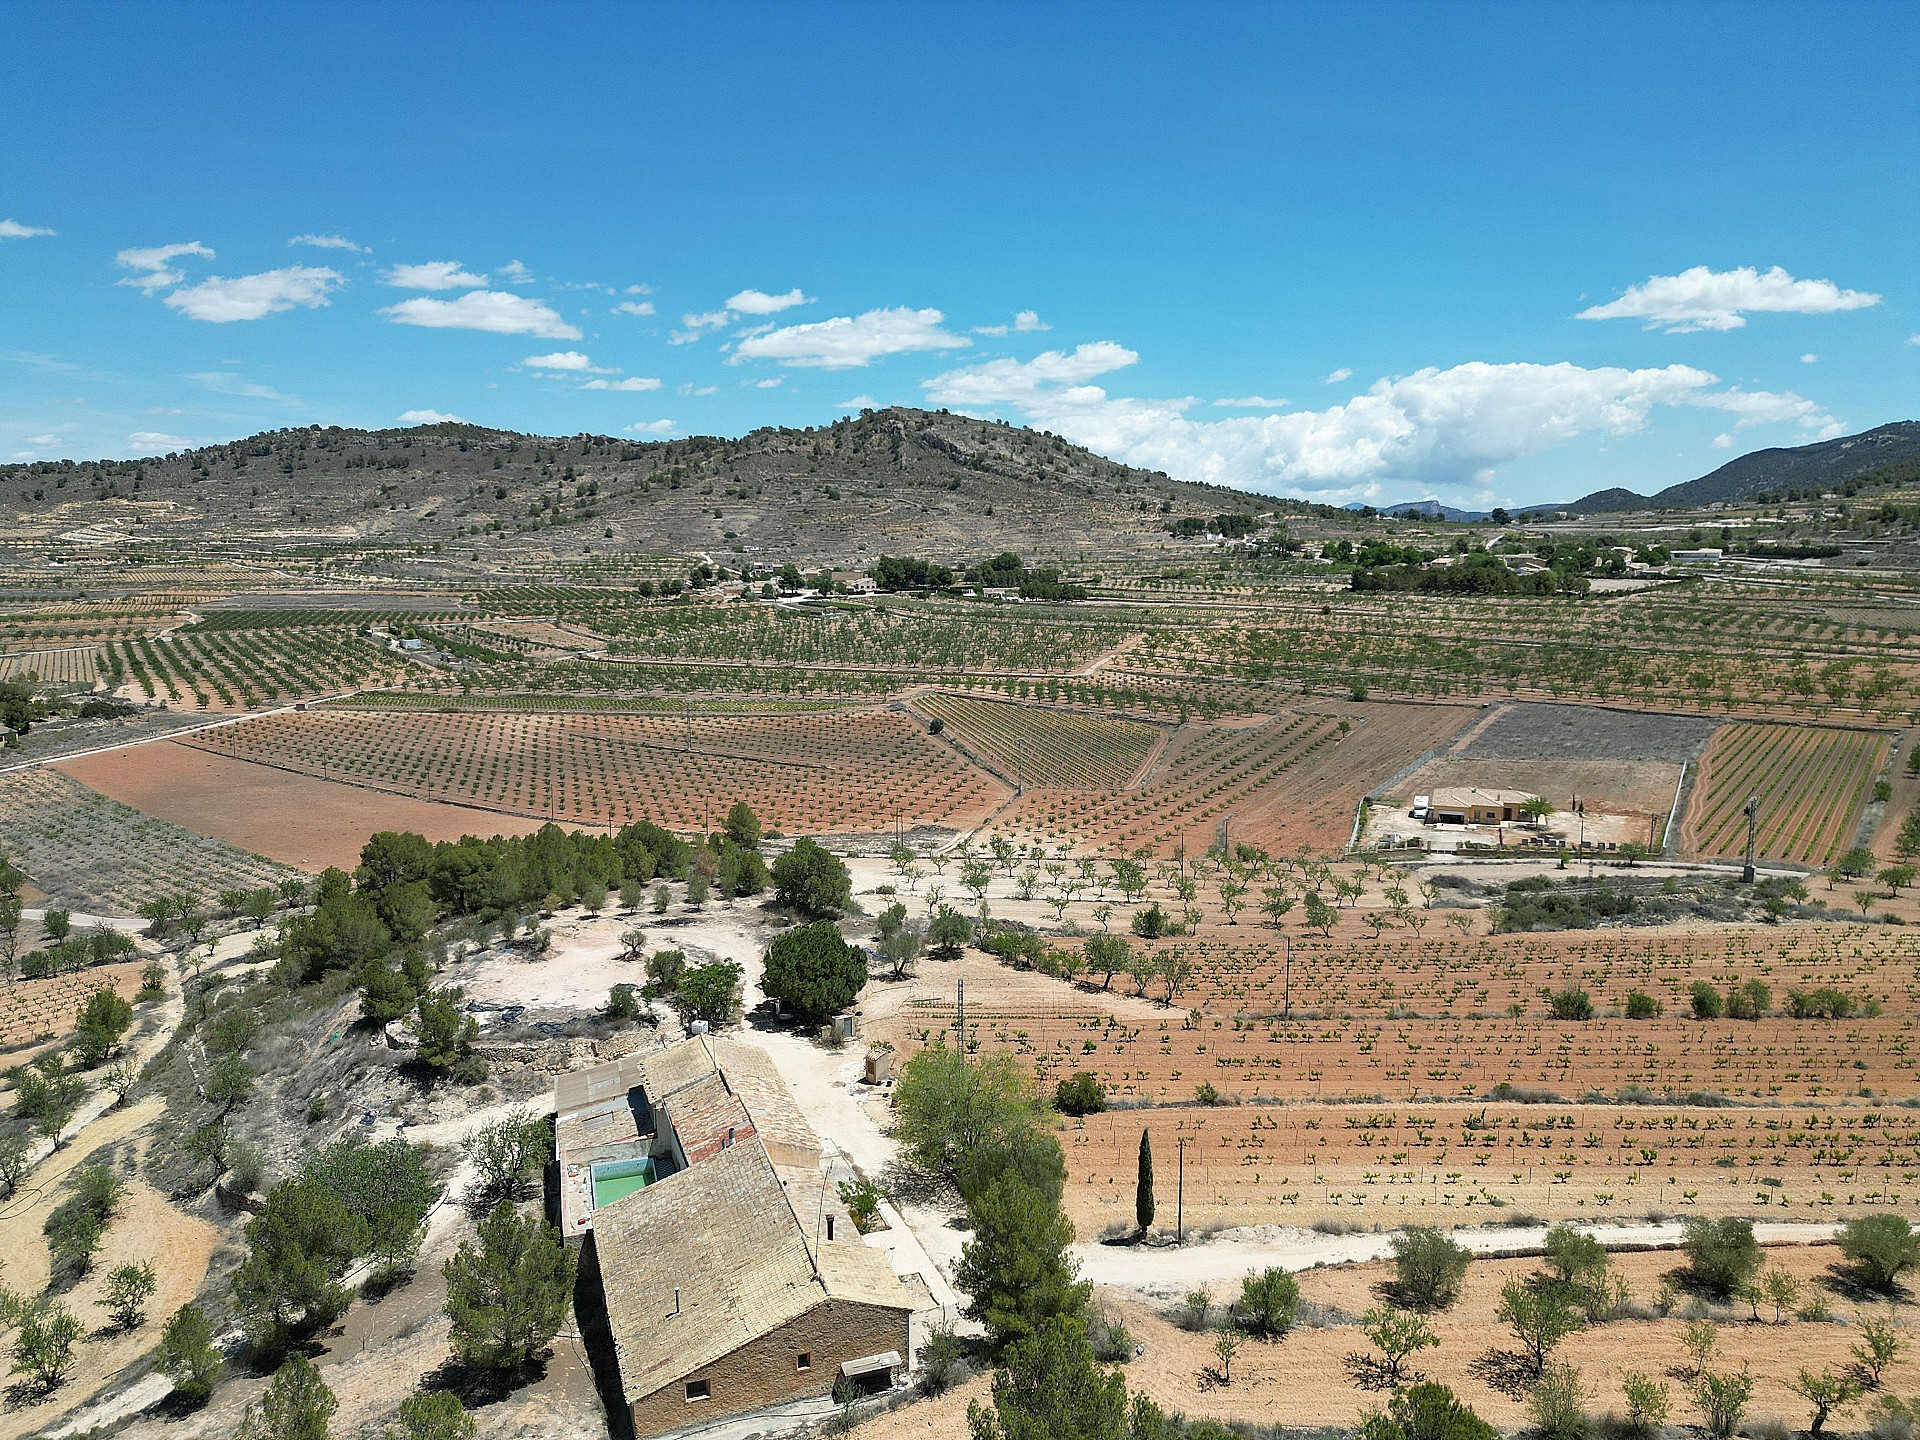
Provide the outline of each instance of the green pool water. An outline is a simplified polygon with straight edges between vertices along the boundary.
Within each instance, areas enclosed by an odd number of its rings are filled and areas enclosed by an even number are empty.
[[[594,1201],[596,1209],[602,1208],[643,1188],[649,1183],[645,1174],[635,1174],[628,1176],[597,1178],[594,1184]]]
[[[650,1159],[609,1162],[594,1166],[592,1178],[594,1206],[598,1209],[615,1202],[643,1188],[653,1180],[653,1167]]]

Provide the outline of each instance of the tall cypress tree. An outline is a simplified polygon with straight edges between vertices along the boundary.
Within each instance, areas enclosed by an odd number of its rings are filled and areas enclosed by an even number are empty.
[[[1136,1218],[1139,1231],[1143,1236],[1152,1225],[1155,1213],[1155,1205],[1153,1189],[1153,1165],[1149,1132],[1143,1127],[1139,1150],[1136,1192]]]

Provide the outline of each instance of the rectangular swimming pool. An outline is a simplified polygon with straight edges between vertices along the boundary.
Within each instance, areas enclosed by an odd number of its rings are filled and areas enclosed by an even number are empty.
[[[641,1189],[653,1181],[654,1175],[653,1161],[650,1157],[601,1162],[592,1167],[592,1184],[594,1207],[597,1210]]]

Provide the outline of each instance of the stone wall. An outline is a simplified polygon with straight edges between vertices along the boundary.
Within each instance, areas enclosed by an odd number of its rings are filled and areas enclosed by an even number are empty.
[[[798,1399],[832,1394],[842,1363],[893,1350],[905,1360],[909,1352],[909,1311],[828,1299],[807,1312],[725,1356],[630,1404],[635,1437],[648,1437]],[[688,1383],[706,1380],[710,1393],[706,1400],[690,1401],[685,1397]],[[800,1370],[797,1362],[802,1353],[809,1357],[809,1369]]]

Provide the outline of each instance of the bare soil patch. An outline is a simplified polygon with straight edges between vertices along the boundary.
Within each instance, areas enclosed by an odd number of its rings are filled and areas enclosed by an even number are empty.
[[[1716,728],[1713,721],[1693,717],[1621,711],[1597,707],[1522,702],[1506,705],[1462,747],[1460,758],[1478,760],[1660,761],[1676,765],[1697,757]]]
[[[1231,1385],[1218,1382],[1214,1332],[1191,1333],[1168,1320],[1166,1303],[1120,1289],[1096,1289],[1095,1303],[1124,1324],[1144,1353],[1124,1366],[1129,1389],[1146,1392],[1165,1409],[1229,1422],[1312,1427],[1353,1425],[1385,1403],[1382,1392],[1362,1387],[1367,1368],[1354,1362],[1369,1350],[1356,1319],[1380,1300],[1393,1268],[1385,1262],[1316,1268],[1299,1274],[1303,1303],[1320,1309],[1324,1323],[1297,1329],[1277,1342],[1246,1341],[1233,1361]],[[1803,1429],[1808,1407],[1786,1387],[1798,1369],[1845,1371],[1861,1318],[1877,1307],[1858,1307],[1824,1289],[1823,1282],[1839,1256],[1832,1245],[1770,1247],[1765,1263],[1799,1279],[1804,1298],[1823,1293],[1834,1311],[1835,1320],[1753,1323],[1745,1306],[1725,1308],[1714,1366],[1722,1373],[1748,1367],[1756,1381],[1747,1427],[1772,1416]],[[1502,1354],[1516,1348],[1511,1331],[1496,1318],[1502,1284],[1539,1268],[1537,1260],[1488,1258],[1470,1266],[1458,1304],[1431,1318],[1441,1345],[1413,1356],[1408,1370],[1449,1386],[1498,1428],[1513,1429],[1528,1421],[1523,1398],[1498,1385]],[[1700,1418],[1687,1392],[1682,1312],[1668,1318],[1609,1322],[1580,1331],[1566,1341],[1556,1356],[1573,1362],[1589,1389],[1588,1412],[1624,1414],[1623,1374],[1637,1370],[1669,1385],[1675,1424],[1695,1424]],[[897,1440],[958,1432],[969,1400],[988,1400],[988,1380],[982,1376],[939,1400],[918,1402],[864,1423],[856,1433],[866,1440]],[[1616,1254],[1612,1262],[1637,1300],[1646,1303],[1681,1261],[1674,1252]],[[1908,1394],[1920,1381],[1920,1363],[1911,1347],[1883,1375],[1883,1393]],[[1231,1300],[1238,1286],[1212,1286],[1216,1305]],[[1838,1422],[1842,1430],[1858,1430],[1861,1411]]]
[[[59,768],[96,790],[148,814],[313,873],[332,865],[352,869],[369,834],[379,830],[411,830],[433,841],[454,840],[464,835],[525,834],[539,828],[543,820],[382,793],[209,753],[172,742],[161,742],[65,762]]]
[[[104,1389],[120,1371],[153,1347],[165,1318],[193,1297],[205,1275],[217,1235],[212,1226],[175,1208],[157,1191],[140,1179],[129,1178],[120,1209],[109,1225],[88,1278],[59,1297],[81,1322],[86,1338],[76,1349],[76,1365],[65,1383],[43,1403],[9,1404],[0,1409],[0,1440],[34,1432]],[[89,1125],[78,1140],[53,1155],[36,1170],[19,1198],[0,1212],[0,1254],[8,1259],[6,1282],[29,1296],[47,1284],[50,1257],[42,1228],[50,1211],[70,1195],[69,1179],[79,1167],[99,1157],[102,1149],[128,1139],[158,1116],[163,1102],[151,1099]],[[154,1264],[158,1287],[148,1303],[146,1324],[130,1333],[109,1329],[105,1311],[93,1303],[104,1293],[107,1273],[120,1264],[145,1260]]]

